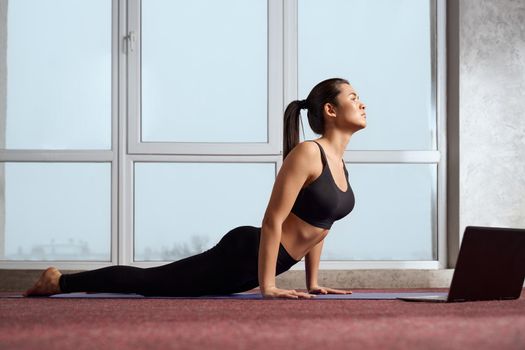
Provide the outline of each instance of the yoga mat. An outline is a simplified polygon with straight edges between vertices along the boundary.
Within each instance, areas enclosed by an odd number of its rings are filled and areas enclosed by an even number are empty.
[[[158,296],[150,296],[146,297],[140,294],[128,293],[89,293],[79,292],[77,293],[70,293],[56,294],[49,296],[32,296],[29,298],[99,298],[136,299],[216,299],[269,300],[386,300],[395,299],[399,297],[408,297],[434,295],[447,295],[449,292],[355,292],[351,294],[318,294],[314,297],[310,299],[298,298],[300,299],[286,299],[282,298],[264,299],[260,293],[237,293],[226,295],[211,295],[196,297],[180,297]],[[11,296],[0,296],[3,298],[23,298],[23,295],[13,295]]]

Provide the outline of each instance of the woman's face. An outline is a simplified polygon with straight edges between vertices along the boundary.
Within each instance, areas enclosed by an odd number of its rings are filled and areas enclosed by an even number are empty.
[[[366,127],[366,119],[365,104],[359,100],[359,96],[352,86],[347,84],[341,84],[339,88],[341,91],[337,97],[338,106],[335,106],[334,110],[336,114],[336,122],[338,126],[344,128],[349,127],[353,130],[359,130]]]

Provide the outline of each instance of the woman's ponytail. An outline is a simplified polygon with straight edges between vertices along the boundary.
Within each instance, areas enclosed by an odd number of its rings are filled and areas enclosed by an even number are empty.
[[[301,106],[304,108],[304,101],[300,101],[296,100],[289,103],[284,113],[283,143],[283,161],[291,150],[299,143],[299,126]],[[303,129],[303,138],[304,136],[304,127]]]

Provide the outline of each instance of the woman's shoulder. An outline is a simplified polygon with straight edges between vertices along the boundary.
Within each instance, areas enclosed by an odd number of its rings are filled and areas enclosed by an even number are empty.
[[[308,162],[314,161],[319,158],[319,151],[320,153],[319,146],[316,144],[317,140],[306,140],[299,143],[291,150],[290,154],[295,153],[293,158],[297,159],[301,159]]]
[[[306,172],[310,176],[317,173],[319,171],[317,161],[319,158],[319,147],[315,144],[314,140],[305,140],[305,141],[298,143],[290,152],[284,160],[283,165],[286,168],[299,168]]]
[[[316,144],[317,140],[304,140],[296,145],[293,149],[292,151],[294,151],[297,153],[308,156],[313,156],[319,153],[319,146]]]

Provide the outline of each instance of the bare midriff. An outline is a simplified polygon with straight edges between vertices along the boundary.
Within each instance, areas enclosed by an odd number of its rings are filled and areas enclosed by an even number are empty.
[[[296,260],[300,260],[318,243],[325,238],[329,231],[328,229],[320,228],[312,225],[304,221],[291,212],[282,224],[281,243],[289,254]]]

